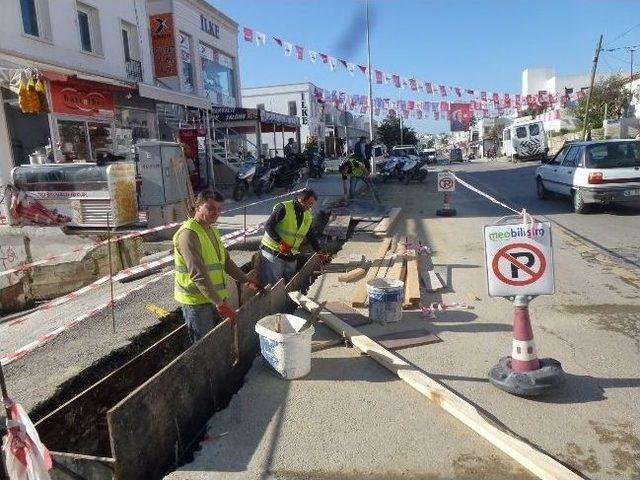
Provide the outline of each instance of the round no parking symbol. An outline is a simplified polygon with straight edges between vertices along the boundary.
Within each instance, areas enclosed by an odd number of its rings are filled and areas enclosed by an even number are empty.
[[[437,180],[438,182],[438,192],[451,192],[455,191],[455,178],[452,173],[448,171],[440,172],[439,171]]]
[[[485,250],[487,281],[490,296],[538,295],[554,294],[553,252],[551,238],[551,228],[549,222],[537,222],[529,225],[517,224],[502,224],[485,226]]]

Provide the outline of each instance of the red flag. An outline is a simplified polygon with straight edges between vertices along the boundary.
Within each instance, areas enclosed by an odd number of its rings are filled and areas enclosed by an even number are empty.
[[[440,102],[440,111],[447,111],[449,110],[449,106],[448,102],[444,101]]]
[[[304,48],[300,46],[296,45],[295,46],[296,57],[300,60],[302,60],[304,56]]]
[[[399,75],[393,74],[392,76],[392,80],[393,84],[396,88],[400,88],[401,84],[400,77]]]
[[[457,87],[455,87],[454,90],[457,96],[460,97],[461,95],[461,88]]]
[[[439,85],[439,90],[440,94],[442,97],[446,97],[447,96],[446,91],[446,87],[443,85]]]
[[[346,68],[347,68],[347,62],[344,60],[338,59],[341,64]]]
[[[520,105],[521,103],[521,95],[519,94],[515,94],[515,101],[516,105]]]
[[[323,53],[319,53],[319,55],[323,63],[328,63],[328,55]]]
[[[432,84],[429,82],[425,82],[425,92],[429,94],[433,93],[433,91]]]
[[[379,70],[375,70],[375,80],[377,84],[382,84],[383,82],[383,72]]]
[[[487,99],[487,92],[485,91],[481,91],[480,96],[482,101],[486,101]]]
[[[387,114],[388,118],[394,118],[396,115],[396,111],[393,109],[389,109]]]
[[[411,100],[407,101],[407,106],[408,110],[414,110],[415,108],[415,101]]]
[[[486,110],[483,110],[483,118],[487,118],[489,117],[489,113],[488,110],[484,109]]]
[[[359,68],[363,74],[366,74],[367,70],[367,67],[366,66],[358,65]]]
[[[415,78],[411,78],[410,80],[409,78],[409,83],[411,90],[417,91],[417,83]]]
[[[245,27],[243,29],[245,42],[246,41],[249,42],[253,42],[253,31],[251,28]]]
[[[499,94],[495,92],[494,92],[492,96],[493,101],[495,105],[499,104]]]
[[[283,42],[280,38],[274,37],[274,39],[277,44],[277,45],[282,47],[283,46]]]
[[[510,95],[508,94],[504,94],[504,105],[506,108],[510,108],[511,106],[511,102]]]

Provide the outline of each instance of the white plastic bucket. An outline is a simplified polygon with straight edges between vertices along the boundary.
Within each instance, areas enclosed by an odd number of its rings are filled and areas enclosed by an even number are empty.
[[[276,315],[271,315],[263,318],[256,323],[255,330],[259,334],[261,353],[266,360],[284,379],[294,379],[303,377],[308,374],[311,368],[311,341],[314,330],[312,326],[299,333],[300,328],[306,323],[305,319],[290,314],[281,314],[280,333],[275,332]]]
[[[367,291],[369,299],[369,317],[371,321],[383,324],[401,321],[402,316],[402,305],[404,298],[404,281],[381,278],[375,278],[367,282]]]

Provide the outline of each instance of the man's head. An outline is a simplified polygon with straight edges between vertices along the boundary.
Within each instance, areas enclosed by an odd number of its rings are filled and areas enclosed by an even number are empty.
[[[215,190],[204,190],[197,195],[195,205],[194,219],[200,223],[207,225],[215,223],[220,215],[224,198],[222,194]]]
[[[314,204],[317,199],[317,195],[314,190],[309,188],[305,188],[305,189],[301,191],[297,197],[297,200],[304,210],[310,210]]]
[[[289,138],[288,143],[289,145],[293,145],[294,141],[294,139],[293,138]]]

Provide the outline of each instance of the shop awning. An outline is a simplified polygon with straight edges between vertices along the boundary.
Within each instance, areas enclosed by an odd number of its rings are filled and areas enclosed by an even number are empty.
[[[259,121],[262,132],[269,132],[275,129],[278,131],[295,132],[299,128],[300,122],[298,117],[267,111],[262,109],[258,109],[234,107],[221,107],[213,106],[212,113],[216,128],[231,128],[239,133],[250,133],[254,131]]]
[[[165,103],[180,105],[204,109],[211,109],[211,102],[207,99],[187,94],[161,87],[157,87],[143,83],[139,83],[138,86],[140,96],[156,100]]]

